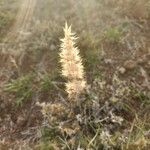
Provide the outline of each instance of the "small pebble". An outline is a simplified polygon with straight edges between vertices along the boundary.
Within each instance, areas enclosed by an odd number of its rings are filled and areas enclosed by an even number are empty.
[[[56,46],[53,44],[50,45],[50,50],[52,51],[56,49]]]
[[[124,65],[125,69],[131,70],[135,68],[137,64],[136,61],[130,60],[126,61],[125,61]]]
[[[113,63],[112,59],[106,59],[103,61],[107,64],[112,64]]]
[[[123,67],[121,67],[117,70],[122,74],[124,74],[126,71],[127,70]]]

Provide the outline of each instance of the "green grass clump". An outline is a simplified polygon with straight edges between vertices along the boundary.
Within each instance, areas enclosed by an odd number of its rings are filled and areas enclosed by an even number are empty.
[[[55,143],[58,139],[58,135],[57,131],[54,130],[56,129],[50,129],[46,127],[42,127],[40,130],[41,133],[41,137],[39,142],[35,147],[36,150],[54,150],[58,147],[57,146]]]
[[[32,97],[33,91],[33,84],[32,86],[33,75],[28,75],[20,77],[18,79],[10,81],[10,83],[6,84],[5,89],[5,91],[9,92],[14,94],[15,98],[15,102],[16,106],[21,106],[28,100]]]
[[[122,34],[122,31],[117,27],[112,27],[108,28],[105,32],[105,36],[109,41],[114,42],[119,42],[121,38]]]
[[[12,24],[14,17],[9,11],[3,11],[5,12],[0,12],[0,34],[3,38],[5,31],[6,33],[6,29]]]
[[[45,76],[42,76],[40,83],[40,91],[49,91],[53,86],[52,82],[49,76],[47,75],[43,75]]]
[[[4,0],[1,0],[0,3],[0,40],[5,36],[8,31],[8,29],[10,29],[15,19],[15,13],[16,15],[18,4],[17,6],[18,2],[17,0],[6,0],[8,1]],[[12,6],[10,8],[8,5],[8,4]]]
[[[0,31],[2,29],[6,29],[6,27],[12,19],[11,13],[7,12],[1,12],[0,15]]]

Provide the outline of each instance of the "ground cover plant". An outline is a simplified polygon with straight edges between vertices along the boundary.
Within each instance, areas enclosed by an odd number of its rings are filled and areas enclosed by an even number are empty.
[[[2,40],[2,38],[3,38],[5,34],[7,34],[8,31],[7,31],[9,28],[13,23],[15,19],[15,15],[18,7],[18,2],[15,0],[10,0],[4,1],[6,0],[1,0],[0,3],[0,36],[1,36],[0,40]]]

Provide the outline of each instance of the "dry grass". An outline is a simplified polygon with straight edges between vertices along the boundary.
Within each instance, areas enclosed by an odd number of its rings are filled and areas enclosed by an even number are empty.
[[[101,150],[106,149],[117,150],[130,150],[135,149],[148,150],[150,146],[150,114],[149,75],[150,46],[149,42],[150,36],[150,12],[150,4],[149,0],[105,0],[107,1],[99,0],[61,0],[43,0],[45,1],[37,0],[37,4],[34,11],[30,26],[30,36],[22,35],[19,43],[1,44],[0,58],[0,149],[16,149],[55,150],[59,149],[66,150]],[[4,19],[0,28],[0,33],[5,35],[13,21],[10,21],[13,17],[8,18],[7,13],[0,13]],[[13,0],[3,1],[3,5],[0,1],[0,12],[12,11],[18,2]],[[75,36],[71,31],[71,27],[66,26],[63,34],[63,28],[65,20],[72,25],[73,31],[75,31],[79,37],[77,40]],[[63,39],[60,47],[60,38]],[[10,6],[11,1],[14,5]],[[77,42],[78,48],[76,47]]]
[[[72,33],[71,32],[71,27],[68,27],[67,23],[64,30],[65,34],[65,35],[64,39],[61,39],[62,43],[61,46],[60,61],[62,65],[62,75],[68,79],[68,81],[66,84],[66,90],[68,94],[69,98],[77,97],[85,88],[86,84],[86,82],[84,78],[84,71],[81,57],[79,55],[79,51],[77,47],[75,47],[75,40],[76,38],[74,34]]]

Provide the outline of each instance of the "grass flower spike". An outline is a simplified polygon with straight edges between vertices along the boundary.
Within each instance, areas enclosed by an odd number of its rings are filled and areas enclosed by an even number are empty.
[[[71,32],[71,25],[69,28],[67,24],[66,23],[64,30],[65,37],[62,39],[60,40],[62,41],[61,48],[60,57],[60,61],[62,65],[62,75],[68,79],[68,81],[66,84],[66,90],[69,96],[70,97],[74,97],[72,96],[78,95],[83,91],[86,85],[86,82],[84,76],[84,68],[82,62],[82,60],[79,54],[79,50],[75,45],[75,40],[78,38],[76,38],[74,33]]]

